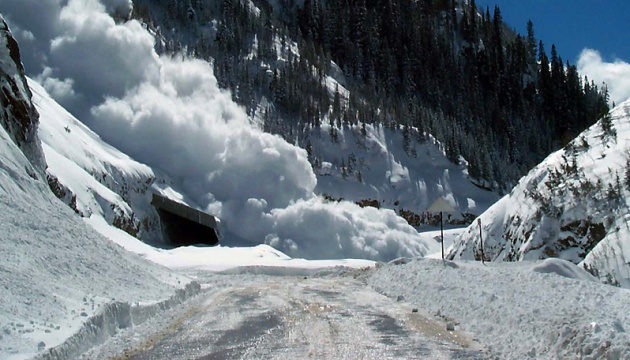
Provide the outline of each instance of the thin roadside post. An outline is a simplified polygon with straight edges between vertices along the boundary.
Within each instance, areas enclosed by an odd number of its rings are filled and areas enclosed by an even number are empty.
[[[439,213],[440,221],[440,238],[441,244],[442,260],[445,261],[444,238],[443,223],[443,219],[444,213],[451,214],[457,211],[452,206],[443,196],[439,196],[432,204],[427,211],[432,214],[435,214]]]
[[[480,234],[480,238],[481,254],[481,259],[483,265],[484,263],[484,255],[483,244],[482,231],[482,227],[481,220],[482,219],[478,218],[478,222]]]
[[[440,211],[440,220],[441,238],[441,244],[442,258],[443,262],[445,260],[444,251],[444,244],[443,225],[443,213],[444,212]]]

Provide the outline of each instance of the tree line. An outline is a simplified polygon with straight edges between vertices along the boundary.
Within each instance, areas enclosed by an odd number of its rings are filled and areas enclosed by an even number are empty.
[[[499,7],[479,9],[474,1],[442,0],[305,0],[299,3],[294,0],[277,0],[272,3],[265,0],[185,0],[134,0],[134,16],[151,26],[161,39],[157,50],[166,53],[182,52],[212,61],[220,86],[231,90],[235,100],[263,120],[264,129],[306,146],[312,129],[327,121],[332,124],[330,140],[335,141],[335,128],[345,125],[375,123],[398,128],[416,127],[420,134],[431,134],[441,141],[449,158],[456,163],[462,157],[468,161],[470,176],[497,188],[507,188],[551,152],[564,145],[609,111],[607,90],[580,76],[575,65],[563,61],[553,44],[548,55],[544,43],[536,38],[532,21],[527,24],[527,34],[518,34],[504,25]],[[335,65],[342,71],[349,96],[341,96],[338,89],[331,89],[327,80]]]

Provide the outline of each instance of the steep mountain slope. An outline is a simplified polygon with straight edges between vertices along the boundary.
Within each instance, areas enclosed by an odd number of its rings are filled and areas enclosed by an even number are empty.
[[[2,47],[0,54],[0,85],[2,90],[0,94],[0,103],[2,111],[0,113],[0,125],[5,129],[12,140],[28,158],[36,170],[41,176],[46,166],[36,132],[38,123],[38,114],[30,101],[31,93],[29,88],[24,79],[24,68],[20,59],[20,50],[16,41],[13,37],[4,18],[0,17],[0,36]],[[32,177],[39,177],[31,170]]]
[[[480,217],[483,233],[483,249],[485,260],[500,261],[513,261],[559,257],[581,265],[604,281],[630,288],[630,100],[614,109],[606,116],[560,151],[554,153],[522,179],[513,191],[503,198]],[[478,224],[474,222],[456,241],[450,252],[449,258],[481,259],[480,238]]]
[[[2,125],[0,129],[0,252],[0,329],[0,359],[19,359],[28,357],[58,344],[77,331],[88,317],[102,312],[105,304],[115,301],[130,303],[138,301],[153,301],[167,298],[174,292],[177,279],[161,268],[123,250],[95,232],[52,194],[44,177],[45,162],[37,135],[37,116],[21,66],[19,57],[12,46],[15,42],[0,16],[0,63],[2,107]],[[101,334],[101,328],[95,325],[93,334]]]
[[[427,211],[439,197],[446,199],[456,211],[448,216],[448,223],[462,224],[484,211],[492,204],[498,200],[498,195],[494,192],[481,188],[471,181],[465,164],[457,165],[451,162],[444,153],[442,145],[431,136],[422,135],[414,128],[392,128],[374,124],[362,126],[345,126],[337,130],[334,141],[330,136],[330,126],[324,126],[311,130],[306,146],[318,180],[315,192],[336,199],[344,199],[363,204],[393,209],[415,226],[419,226],[436,223],[438,214],[432,214]]]
[[[184,197],[180,191],[174,189],[174,184],[166,176],[144,164],[139,163],[105,142],[101,138],[52,99],[45,89],[32,79],[28,79],[28,84],[33,94],[33,103],[40,115],[41,122],[38,133],[42,143],[48,167],[47,172],[48,181],[55,194],[74,210],[79,215],[84,218],[101,217],[107,222],[142,240],[153,243],[168,242],[163,236],[158,215],[151,203],[152,193],[157,193],[189,205],[195,206],[190,199]]]
[[[219,86],[229,88],[235,101],[244,106],[253,122],[264,131],[280,135],[287,141],[306,149],[317,178],[316,193],[322,196],[373,204],[402,213],[416,226],[435,222],[426,211],[438,197],[447,197],[455,209],[452,222],[461,222],[482,212],[499,197],[495,193],[475,187],[468,172],[469,164],[452,151],[452,144],[447,145],[428,133],[445,116],[439,112],[420,108],[417,101],[409,101],[409,107],[414,114],[393,112],[386,105],[362,95],[357,87],[358,79],[346,73],[328,58],[314,53],[299,35],[285,32],[282,18],[296,16],[293,5],[253,1],[198,2],[189,8],[182,3],[135,1],[134,14],[155,31],[157,52],[188,51],[192,55],[212,62]],[[495,186],[491,181],[480,181],[487,188]],[[231,31],[242,32],[235,38],[230,35]],[[182,15],[182,11],[190,11],[190,17]],[[246,73],[235,78],[238,71]],[[172,27],[171,31],[164,31],[166,26]]]

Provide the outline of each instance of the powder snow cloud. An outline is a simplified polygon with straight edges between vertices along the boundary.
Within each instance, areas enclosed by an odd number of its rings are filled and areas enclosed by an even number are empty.
[[[606,62],[598,51],[591,49],[584,49],[580,54],[577,65],[580,74],[588,76],[589,80],[593,80],[598,86],[606,82],[610,95],[610,100],[618,104],[630,98],[630,64],[618,59],[612,62]]]
[[[325,203],[313,193],[317,182],[304,150],[252,126],[245,112],[231,100],[230,94],[220,90],[209,62],[179,57],[160,56],[154,51],[155,38],[136,20],[120,21],[120,16],[131,10],[131,1],[124,0],[3,0],[3,9],[11,26],[26,34],[21,41],[26,43],[24,52],[32,52],[27,69],[57,100],[111,143],[138,160],[165,171],[183,187],[189,197],[205,209],[221,217],[229,231],[254,243],[268,243],[294,256],[310,258],[331,258],[350,257],[386,260],[401,256],[421,255],[427,252],[416,231],[391,210],[363,209],[352,203]]]

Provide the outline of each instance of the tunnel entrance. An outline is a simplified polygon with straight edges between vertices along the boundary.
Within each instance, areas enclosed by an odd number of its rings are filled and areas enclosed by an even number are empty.
[[[152,204],[158,212],[160,219],[164,238],[171,242],[172,245],[179,246],[193,245],[195,244],[214,245],[218,244],[220,236],[219,231],[219,221],[213,216],[162,196],[154,193],[152,200]]]

